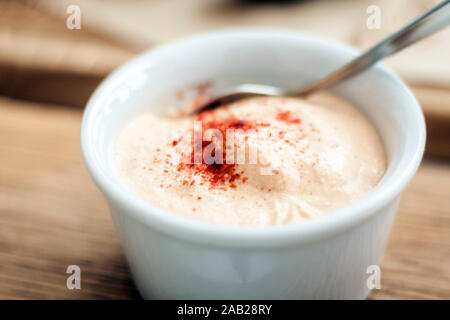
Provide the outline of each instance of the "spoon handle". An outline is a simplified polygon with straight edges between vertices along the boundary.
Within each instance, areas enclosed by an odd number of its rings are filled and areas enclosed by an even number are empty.
[[[342,67],[336,70],[327,76],[305,87],[294,93],[294,95],[304,96],[315,91],[328,88],[333,85],[342,80],[360,72],[366,69],[385,57],[389,56],[418,41],[436,32],[450,24],[450,0],[446,0],[436,6],[401,29],[389,36],[370,48],[362,54]]]

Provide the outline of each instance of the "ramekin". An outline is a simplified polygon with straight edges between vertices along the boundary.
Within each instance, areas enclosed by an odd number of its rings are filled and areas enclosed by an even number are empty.
[[[379,132],[387,154],[388,168],[381,182],[364,198],[338,211],[300,223],[267,227],[235,227],[216,225],[188,219],[155,206],[145,201],[124,185],[113,166],[111,148],[121,127],[131,116],[146,109],[163,112],[168,100],[178,90],[192,84],[208,80],[218,87],[240,82],[255,82],[297,88],[325,74],[354,57],[359,52],[345,45],[286,30],[248,29],[233,29],[203,34],[184,39],[149,50],[113,72],[98,88],[89,101],[83,117],[81,133],[81,146],[86,165],[93,179],[106,198],[137,288],[144,298],[171,299],[363,299],[371,292],[368,283],[372,270],[369,266],[380,265],[401,194],[418,168],[424,151],[425,129],[423,114],[414,96],[404,83],[390,71],[379,65],[334,87],[331,91],[350,101],[369,118]]]

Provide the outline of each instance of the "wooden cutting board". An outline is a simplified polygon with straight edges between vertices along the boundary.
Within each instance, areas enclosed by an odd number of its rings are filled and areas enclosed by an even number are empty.
[[[0,97],[0,195],[0,299],[131,299],[139,296],[132,282],[128,268],[105,201],[91,180],[83,164],[79,143],[81,109],[19,101]],[[425,161],[404,194],[382,266],[382,289],[371,294],[370,299],[450,299],[450,164],[442,162]],[[66,268],[70,265],[78,265],[81,269],[81,290],[68,290],[66,286]]]
[[[109,72],[135,55],[137,52],[116,43],[104,35],[99,35],[86,28],[79,30],[67,30],[65,19],[54,16],[36,7],[36,1],[2,0],[0,4],[0,94],[27,100],[61,104],[72,106],[83,107],[94,89]]]

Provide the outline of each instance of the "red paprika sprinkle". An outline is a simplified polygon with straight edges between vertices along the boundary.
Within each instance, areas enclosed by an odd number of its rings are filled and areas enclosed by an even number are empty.
[[[289,111],[278,111],[278,113],[276,119],[281,121],[285,121],[286,123],[293,124],[300,124],[301,122],[302,121],[298,118],[293,118],[291,111],[287,110]]]
[[[240,173],[237,172],[237,164],[233,163],[226,163],[226,155],[227,149],[225,148],[226,140],[226,131],[229,129],[239,129],[245,131],[251,129],[256,129],[261,126],[265,127],[269,125],[265,123],[259,123],[255,121],[237,119],[235,116],[231,115],[225,118],[217,118],[213,112],[209,111],[205,111],[196,116],[195,121],[202,121],[202,133],[209,129],[216,129],[220,131],[223,139],[218,146],[214,145],[218,141],[205,141],[202,139],[201,147],[202,155],[206,147],[213,143],[213,146],[211,154],[214,158],[216,152],[221,152],[221,163],[217,163],[215,157],[213,163],[207,164],[202,156],[202,163],[195,163],[194,158],[194,137],[192,137],[192,150],[190,156],[190,163],[179,163],[177,170],[187,172],[190,176],[200,178],[200,186],[207,182],[210,189],[219,189],[224,190],[237,187],[236,183],[239,181],[245,182],[249,179],[242,176],[243,171]]]

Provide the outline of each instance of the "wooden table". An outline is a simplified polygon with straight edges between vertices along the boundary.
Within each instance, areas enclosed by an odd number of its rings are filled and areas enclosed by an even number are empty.
[[[139,297],[133,284],[105,201],[89,177],[82,160],[79,143],[81,109],[31,103],[0,97],[0,234],[0,299],[126,299]],[[375,299],[450,299],[450,164],[425,161],[404,195],[382,267],[382,289],[370,295]],[[82,290],[67,290],[66,285],[66,269],[68,265],[79,265],[82,271]]]

